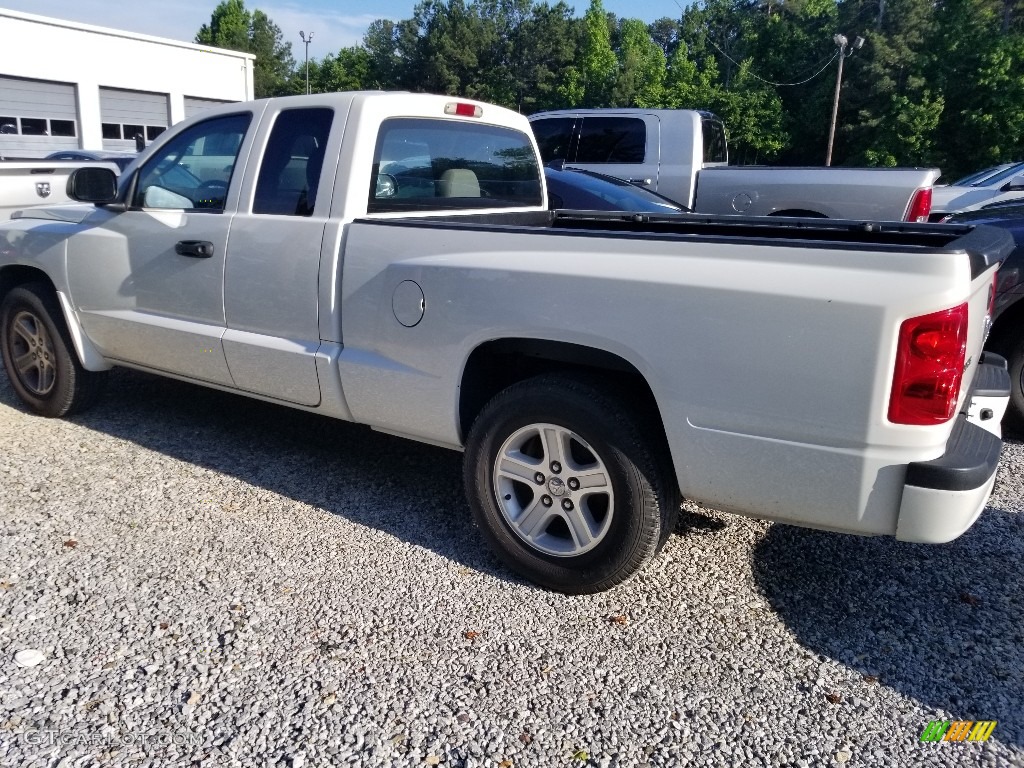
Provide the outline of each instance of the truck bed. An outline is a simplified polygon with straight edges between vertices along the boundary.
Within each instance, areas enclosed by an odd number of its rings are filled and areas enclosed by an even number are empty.
[[[690,214],[680,215],[660,215],[623,212],[558,210],[549,212],[497,213],[441,216],[428,218],[358,219],[363,223],[426,228],[489,231],[499,228],[509,232],[561,232],[604,237],[618,235],[648,239],[677,238],[722,243],[804,246],[850,248],[864,248],[876,251],[931,253],[956,251],[965,253],[970,259],[973,278],[1001,260],[1012,238],[996,228],[965,225],[863,221],[813,218],[771,218]]]

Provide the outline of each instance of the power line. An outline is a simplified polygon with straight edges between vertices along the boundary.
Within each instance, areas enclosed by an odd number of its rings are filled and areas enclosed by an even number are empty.
[[[818,76],[835,60],[838,53],[833,53],[831,57],[811,76],[801,81],[789,83],[782,83],[771,81],[761,77],[752,71],[748,71],[749,75],[762,82],[777,87],[791,87],[805,84]],[[737,62],[711,40],[706,33],[702,32],[705,41],[718,51],[723,57],[738,67],[743,66]]]
[[[790,87],[802,85],[814,79],[818,76],[837,58],[838,50],[811,76],[801,81],[790,83],[780,83],[771,81],[764,78],[749,70],[748,74],[760,81],[775,87]],[[704,40],[719,52],[726,59],[738,67],[743,66],[737,62],[718,46],[714,42],[703,30],[699,30]],[[683,7],[679,2],[679,0],[673,0],[681,12],[686,13]]]

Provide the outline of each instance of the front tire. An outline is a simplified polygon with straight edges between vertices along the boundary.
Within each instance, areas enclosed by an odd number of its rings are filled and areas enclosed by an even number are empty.
[[[633,576],[653,557],[672,530],[679,505],[668,462],[652,434],[660,434],[627,410],[622,402],[605,391],[571,376],[546,375],[515,384],[491,399],[474,423],[467,441],[464,466],[465,485],[475,521],[496,553],[508,566],[530,580],[551,589],[574,595],[607,590]]]
[[[93,372],[83,369],[74,352],[71,339],[53,290],[42,282],[13,287],[0,305],[0,350],[8,376],[16,393],[33,412],[48,417],[65,416],[85,408],[96,399],[106,378],[105,372]]]

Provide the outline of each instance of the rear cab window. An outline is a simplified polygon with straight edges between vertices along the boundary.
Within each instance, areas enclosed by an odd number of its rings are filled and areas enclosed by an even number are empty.
[[[367,212],[429,211],[536,206],[542,205],[540,171],[530,138],[527,134],[506,127],[430,118],[391,118],[382,122],[374,154]]]
[[[710,116],[706,116],[701,118],[701,123],[704,143],[703,148],[703,163],[708,164],[728,164],[727,140],[724,124],[718,119]]]

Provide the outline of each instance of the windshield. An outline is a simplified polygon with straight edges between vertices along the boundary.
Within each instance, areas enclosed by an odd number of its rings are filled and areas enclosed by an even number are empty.
[[[997,185],[1017,175],[1024,174],[1024,163],[1014,163],[995,174],[975,183],[976,186],[990,186]]]
[[[665,213],[683,212],[687,209],[657,194],[628,182],[616,178],[581,170],[558,170],[546,167],[545,172],[548,184],[550,208],[565,208]]]

